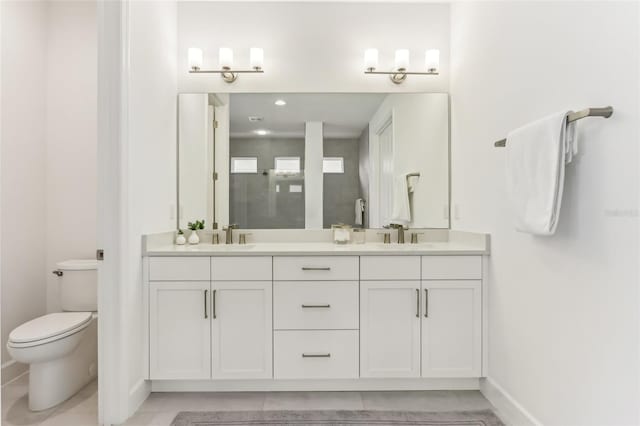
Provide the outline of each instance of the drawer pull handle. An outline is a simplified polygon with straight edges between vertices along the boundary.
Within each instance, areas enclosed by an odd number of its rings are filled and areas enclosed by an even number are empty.
[[[332,269],[329,267],[302,267],[302,270],[305,271],[329,271]]]
[[[320,305],[311,305],[301,304],[302,308],[330,308],[330,304]]]
[[[304,358],[327,358],[331,357],[331,354],[329,353],[311,354],[313,353],[307,354],[308,353],[303,353],[302,356]]]

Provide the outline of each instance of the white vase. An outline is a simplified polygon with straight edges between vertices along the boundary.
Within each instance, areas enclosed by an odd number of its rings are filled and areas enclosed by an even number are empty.
[[[184,235],[185,234],[179,234],[176,236],[175,243],[177,245],[183,245],[186,243],[186,239]]]
[[[197,231],[193,230],[190,235],[188,239],[189,244],[194,245],[198,244],[200,241]]]

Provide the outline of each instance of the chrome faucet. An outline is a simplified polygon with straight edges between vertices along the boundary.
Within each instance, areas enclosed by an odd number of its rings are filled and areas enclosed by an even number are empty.
[[[400,244],[404,244],[405,242],[404,233],[405,229],[403,225],[399,224],[390,224],[390,227],[396,229],[397,229],[398,235],[398,243]]]
[[[233,242],[233,234],[232,236],[233,229],[237,229],[239,225],[235,224],[231,224],[226,226],[222,229],[224,230],[226,234],[225,241],[226,244],[232,244]]]

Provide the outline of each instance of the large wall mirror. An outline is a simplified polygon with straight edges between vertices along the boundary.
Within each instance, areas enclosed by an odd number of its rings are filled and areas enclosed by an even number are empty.
[[[360,227],[380,228],[391,223],[403,223],[413,228],[449,228],[449,103],[447,94],[417,93],[390,94],[382,93],[240,93],[236,94],[180,94],[178,120],[178,227],[185,229],[188,222],[204,219],[208,229],[234,223],[245,229],[323,229],[339,223]]]

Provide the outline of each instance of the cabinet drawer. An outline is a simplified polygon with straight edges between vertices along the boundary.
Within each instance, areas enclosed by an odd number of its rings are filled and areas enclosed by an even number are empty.
[[[481,256],[422,256],[422,279],[482,279],[482,267]]]
[[[360,270],[361,280],[416,280],[420,279],[420,256],[360,256]]]
[[[149,257],[149,281],[210,281],[210,257]]]
[[[274,280],[288,281],[321,280],[341,280],[346,281],[359,280],[358,256],[304,256],[302,257],[274,257]]]
[[[274,377],[278,379],[308,379],[319,378],[323,379],[338,378],[358,378],[358,330],[330,330],[328,331],[274,331]]]
[[[311,329],[358,329],[359,315],[359,295],[358,282],[351,281],[325,282],[274,282],[274,329],[298,330]]]
[[[213,257],[211,261],[211,276],[213,281],[272,281],[272,259],[270,256],[256,257],[247,257],[239,256],[237,257]]]

